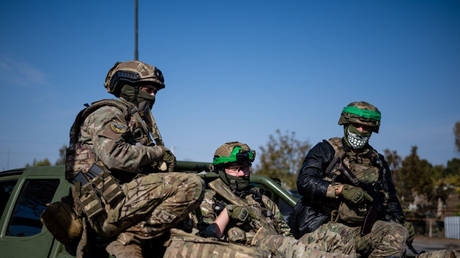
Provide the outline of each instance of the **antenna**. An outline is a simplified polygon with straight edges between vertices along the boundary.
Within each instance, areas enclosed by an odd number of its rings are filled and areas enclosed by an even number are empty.
[[[137,60],[138,60],[138,0],[134,0],[135,4],[135,36],[134,34],[135,42],[134,59]]]

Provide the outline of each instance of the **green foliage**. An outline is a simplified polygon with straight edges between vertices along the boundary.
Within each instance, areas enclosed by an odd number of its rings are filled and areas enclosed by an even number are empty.
[[[27,163],[26,166],[27,167],[31,167],[46,166],[50,166],[51,164],[49,160],[47,159],[49,158],[46,158],[42,160],[38,160],[34,159],[32,165],[31,165]]]
[[[405,183],[405,187],[419,194],[425,194],[430,201],[433,197],[434,180],[432,177],[433,166],[425,159],[420,159],[417,153],[417,146],[413,146],[411,150],[411,154],[404,159],[400,171],[400,177]]]
[[[66,152],[67,146],[64,144],[59,150],[59,157],[55,163],[55,165],[63,165],[65,164]]]
[[[460,195],[460,160],[455,158],[447,162],[447,168],[441,165],[433,166],[427,161],[419,157],[417,153],[417,147],[413,146],[410,155],[406,157],[401,162],[401,157],[394,151],[386,150],[384,151],[386,159],[392,170],[392,175],[396,190],[404,208],[407,208],[408,204],[414,200],[414,194],[424,195],[429,202],[429,205],[423,208],[435,210],[439,198],[444,204],[452,192],[457,191]]]
[[[297,174],[310,147],[309,141],[301,141],[295,138],[295,132],[286,131],[285,135],[278,130],[276,130],[275,134],[269,136],[269,140],[266,145],[260,147],[260,154],[258,153],[260,160],[260,164],[257,165],[255,173],[260,175],[264,175],[273,178],[279,178],[288,189],[295,189],[296,185]]]

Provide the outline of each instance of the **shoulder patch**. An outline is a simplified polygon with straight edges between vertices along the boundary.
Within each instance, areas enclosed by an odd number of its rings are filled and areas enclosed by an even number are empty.
[[[110,122],[110,127],[112,131],[118,134],[122,134],[126,132],[128,128],[128,127],[124,125],[117,122],[117,121],[114,121]]]

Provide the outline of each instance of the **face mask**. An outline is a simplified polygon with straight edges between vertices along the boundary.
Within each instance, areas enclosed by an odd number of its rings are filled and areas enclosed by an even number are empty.
[[[234,191],[242,191],[246,190],[249,186],[250,181],[250,177],[248,176],[233,176],[228,174],[222,169],[220,170],[219,171],[219,177]]]
[[[351,124],[344,127],[345,140],[350,147],[354,149],[360,149],[364,147],[368,142],[372,132],[360,132]]]
[[[126,84],[121,89],[120,95],[130,102],[135,103],[133,104],[139,105],[138,106],[140,110],[144,110],[145,107],[152,108],[155,101],[155,96],[152,96],[146,92],[141,90],[140,87],[136,95],[136,88],[133,86]]]

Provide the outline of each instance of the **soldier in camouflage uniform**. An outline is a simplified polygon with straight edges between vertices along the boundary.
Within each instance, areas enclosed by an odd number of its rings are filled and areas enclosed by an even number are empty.
[[[79,113],[70,131],[70,145],[67,151],[66,164],[66,178],[74,184],[72,194],[77,211],[83,218],[83,226],[89,224],[87,231],[92,230],[101,238],[106,239],[110,242],[105,249],[115,257],[142,257],[142,246],[148,240],[156,238],[185,218],[190,211],[196,208],[203,193],[203,183],[200,177],[192,174],[174,173],[175,156],[164,146],[150,110],[154,104],[156,92],[165,87],[162,72],[157,68],[139,61],[128,62],[117,62],[107,75],[105,85],[106,90],[120,99],[113,100],[102,100],[94,103]],[[78,256],[85,255],[86,236],[84,232],[77,251]]]
[[[295,214],[289,222],[295,236],[300,237],[306,233],[318,231],[325,225],[332,225],[344,232],[343,235],[356,243],[356,248],[359,255],[374,257],[398,257],[403,255],[406,241],[412,241],[415,233],[411,223],[406,222],[391,178],[391,172],[383,156],[376,151],[368,144],[369,138],[373,132],[378,133],[380,124],[381,112],[374,106],[365,102],[352,102],[342,110],[339,125],[344,125],[344,137],[325,140],[316,145],[310,150],[305,159],[297,180],[297,186],[299,193],[304,197],[297,204],[295,208]]]
[[[256,250],[264,250],[279,257],[301,257],[312,256],[335,257],[346,257],[346,254],[354,253],[354,245],[342,242],[339,234],[334,236],[328,235],[330,241],[338,244],[335,250],[328,248],[324,237],[320,236],[322,232],[318,233],[314,241],[310,241],[308,245],[291,237],[290,229],[277,206],[270,198],[263,194],[258,188],[249,186],[251,165],[255,157],[255,151],[251,150],[248,145],[238,142],[230,142],[222,145],[216,150],[213,161],[213,166],[220,177],[209,183],[199,208],[194,219],[201,236],[227,242],[249,246],[257,246]],[[336,252],[335,254],[326,252]]]

